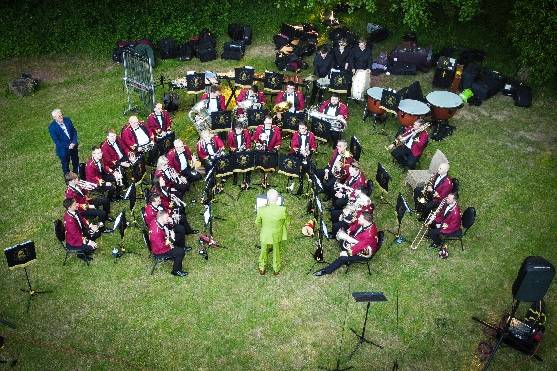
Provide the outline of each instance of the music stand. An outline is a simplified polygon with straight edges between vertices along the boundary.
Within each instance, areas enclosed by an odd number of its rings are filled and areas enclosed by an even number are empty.
[[[232,128],[232,111],[217,111],[210,114],[211,120],[211,130],[215,132],[219,132],[228,131]]]
[[[237,151],[232,153],[233,161],[232,167],[233,169],[232,171],[236,177],[237,172],[238,173],[246,174],[254,169],[255,165],[254,153],[250,150],[245,151]],[[249,182],[248,187],[244,190],[240,185],[240,191],[236,199],[237,201],[243,192],[243,191],[249,189]]]
[[[255,69],[251,67],[245,66],[246,67],[241,67],[235,68],[234,72],[235,78],[234,76],[235,85],[237,85],[243,87],[250,87],[252,86],[254,81]]]
[[[330,82],[329,91],[340,93],[347,93],[348,89],[352,79],[350,71],[346,70],[337,70],[331,71],[330,78]]]
[[[382,204],[390,204],[386,198],[384,197],[388,196],[388,188],[389,182],[391,178],[390,176],[381,163],[378,163],[378,165],[376,175],[376,180],[379,185],[381,192],[380,200]]]
[[[118,245],[113,248],[112,253],[113,257],[115,258],[114,262],[116,263],[118,258],[122,257],[125,253],[136,254],[138,253],[131,251],[127,251],[124,244],[125,230],[129,224],[126,220],[125,211],[121,211],[115,219],[113,228],[107,233],[112,233],[118,230],[120,237]]]
[[[266,173],[273,172],[275,171],[278,165],[278,151],[254,151],[255,161],[255,169],[259,169]],[[258,186],[263,186],[263,183],[259,183]],[[269,187],[272,187],[272,185],[268,184]]]
[[[357,137],[356,136],[352,136],[350,142],[349,150],[353,157],[355,161],[359,161],[362,151],[362,147]]]
[[[248,122],[248,126],[249,128],[253,128],[263,123],[264,120],[266,115],[265,114],[265,110],[263,109],[253,109],[251,108],[246,110],[246,113]]]
[[[292,112],[288,111],[283,114],[283,125],[282,130],[287,132],[292,133],[296,132],[299,128],[299,124],[305,122],[305,112]]]
[[[319,140],[323,142],[327,142],[331,137],[330,135],[331,127],[330,123],[324,120],[319,119],[315,117],[311,117],[310,120],[311,126],[311,130],[314,134],[317,140]]]
[[[387,232],[391,233],[396,237],[391,244],[395,242],[398,244],[400,244],[407,240],[400,234],[402,220],[403,220],[405,213],[409,213],[413,211],[412,210],[400,192],[397,197],[397,201],[395,211],[397,217],[398,225],[396,233],[392,231],[387,229]]]
[[[371,302],[380,302],[387,301],[385,295],[381,292],[353,292],[352,295],[356,302],[367,302],[365,317],[361,333],[360,335],[355,329],[351,328],[351,330],[358,338],[358,342],[355,347],[353,351],[349,354],[348,360],[350,360],[362,344],[366,343],[371,345],[375,345],[381,349],[384,347],[380,345],[371,341],[365,337],[365,333],[367,324],[369,310]]]
[[[265,71],[263,85],[264,85],[264,89],[267,89],[271,91],[280,91],[284,83],[284,75],[280,73],[268,71]]]
[[[401,98],[400,93],[399,95],[395,89],[388,88],[383,89],[380,103],[380,107],[386,111],[395,115],[396,115]]]
[[[287,178],[287,185],[286,187],[288,191],[290,180],[294,181],[294,178],[299,178],[302,168],[302,160],[300,156],[292,154],[293,155],[279,155],[278,168],[277,172],[286,176]]]
[[[28,240],[4,249],[4,251],[9,270],[12,270],[18,268],[22,268],[24,269],[28,287],[27,289],[22,289],[20,290],[29,294],[27,305],[27,312],[29,312],[31,301],[35,294],[40,294],[49,293],[53,291],[41,291],[33,289],[31,283],[27,269],[27,266],[36,261],[36,253],[34,241]],[[8,324],[8,321],[3,323]]]

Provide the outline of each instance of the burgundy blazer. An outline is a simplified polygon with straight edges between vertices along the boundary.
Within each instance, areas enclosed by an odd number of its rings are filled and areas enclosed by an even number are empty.
[[[119,158],[117,153],[115,149],[109,144],[107,138],[101,145],[101,151],[103,155],[102,160],[103,164],[108,168],[113,169],[118,163],[121,159]],[[119,137],[117,137],[115,142],[119,148],[123,156],[122,159],[123,161],[127,156],[127,152],[125,147]]]
[[[227,144],[230,150],[235,152],[238,148],[238,144],[236,140],[236,134],[234,129],[228,132],[227,139]],[[252,141],[249,130],[247,128],[242,130],[242,135],[245,146],[245,147],[248,151],[251,147]]]
[[[268,149],[270,150],[277,149],[281,146],[282,142],[281,132],[279,127],[273,124],[271,128],[272,132],[272,136],[269,140]],[[258,125],[254,131],[252,138],[253,143],[254,142],[258,143],[262,142],[259,139],[260,134],[264,132],[264,125]]]
[[[63,222],[65,227],[65,240],[68,245],[75,247],[80,247],[84,244],[83,239],[84,235],[84,231],[88,227],[88,223],[86,219],[78,214],[77,218],[72,215],[67,211],[64,214]],[[78,217],[82,227],[81,228],[78,222],[77,219]]]
[[[147,228],[151,229],[150,228],[153,223],[156,222],[157,214],[158,214],[158,210],[153,207],[152,204],[149,204],[145,207],[144,216]]]
[[[103,179],[103,172],[108,174],[113,173],[111,169],[103,164],[102,159],[101,162],[102,171],[101,172],[95,164],[93,158],[86,163],[85,168],[86,181],[91,182],[97,184],[101,184]]]
[[[449,234],[460,230],[461,222],[461,211],[457,203],[454,208],[445,216],[444,213],[448,205],[445,205],[442,209],[436,216],[434,223],[437,224],[447,224],[446,228],[441,227],[441,233],[445,234]]]
[[[169,166],[173,168],[176,172],[180,173],[181,171],[181,167],[178,155],[175,149],[173,148],[168,151],[166,155],[168,162]],[[186,158],[189,163],[191,163],[192,159],[192,153],[190,149],[187,145],[184,144],[184,153]]]
[[[204,142],[201,138],[197,143],[197,153],[200,160],[204,160],[208,158],[209,154],[205,147]],[[211,142],[212,142],[216,152],[220,150],[224,147],[224,143],[222,141],[217,135],[213,135],[212,139],[211,137]]]
[[[340,101],[337,107],[336,114],[337,115],[341,115],[346,119],[348,119],[349,113],[347,105],[341,102]],[[330,100],[326,100],[319,106],[319,111],[322,113],[326,112],[330,104]]]
[[[247,99],[248,97],[248,93],[249,89],[247,88],[242,88],[240,92],[236,99],[237,103],[241,102]],[[259,102],[262,106],[262,108],[265,104],[265,96],[263,92],[259,91],[256,93],[257,97],[257,102]],[[238,108],[238,110],[237,114],[243,114],[244,110],[240,108]]]
[[[88,196],[88,191],[85,190],[80,188],[81,194],[80,193],[69,186],[66,189],[64,198],[65,197],[67,199],[71,199],[75,200],[78,205],[80,210],[83,211],[88,209],[89,202],[90,198]]]
[[[159,225],[156,221],[149,226],[149,239],[151,247],[151,250],[154,255],[158,255],[167,253],[172,247],[168,240],[167,241],[165,230],[159,226]]]
[[[137,150],[137,140],[132,128],[130,124],[126,124],[122,131],[121,136],[122,143],[124,144],[125,155],[128,156],[129,151],[133,151]],[[147,128],[140,122],[139,126],[145,133],[149,137],[152,142],[153,136]]]
[[[298,152],[300,148],[301,142],[301,137],[298,131],[297,131],[293,133],[291,141],[291,150],[294,152]],[[315,136],[312,132],[308,131],[308,139],[307,139],[311,151],[314,152],[317,150],[317,142],[315,138]]]
[[[302,92],[298,90],[296,90],[294,96],[294,100],[295,110],[297,111],[301,111],[304,109],[305,105],[305,100]],[[286,101],[286,91],[282,91],[277,94],[277,95],[275,99],[275,104],[277,104]]]
[[[414,137],[410,150],[413,156],[416,157],[420,157],[422,154],[427,144],[428,138],[429,140],[429,136],[428,131],[424,130],[416,137]],[[406,135],[413,129],[412,126],[409,126],[404,129],[402,136]]]
[[[355,238],[358,242],[351,248],[352,254],[354,256],[361,253],[367,248],[371,248],[372,255],[376,253],[378,246],[377,228],[375,224],[371,224],[368,228],[357,235],[355,235],[358,230],[360,226],[358,223],[353,223],[350,227],[347,232],[351,237]]]
[[[436,192],[437,194],[433,199],[438,202],[439,202],[446,197],[451,192],[453,188],[453,184],[452,180],[449,176],[445,176],[437,185],[438,186],[434,188],[434,196]],[[436,178],[434,181],[435,182]]]
[[[146,125],[149,131],[150,135],[155,135],[161,131],[167,131],[171,129],[172,125],[172,120],[169,113],[165,110],[162,110],[162,119],[163,123],[161,128],[156,116],[154,112],[149,115],[147,119]]]

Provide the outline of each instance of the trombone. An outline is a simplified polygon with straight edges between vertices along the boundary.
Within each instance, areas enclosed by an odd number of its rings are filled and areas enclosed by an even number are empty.
[[[412,250],[415,250],[424,239],[429,227],[433,222],[438,212],[445,206],[446,202],[446,198],[444,198],[439,205],[435,210],[430,212],[424,223],[422,224],[418,233],[412,242],[411,247]]]

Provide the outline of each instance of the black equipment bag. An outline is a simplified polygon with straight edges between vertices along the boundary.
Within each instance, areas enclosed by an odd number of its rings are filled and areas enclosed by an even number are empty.
[[[177,59],[183,61],[187,61],[192,59],[193,57],[193,48],[190,42],[186,42],[182,45],[178,47],[176,55]]]
[[[352,46],[357,45],[357,41],[358,39],[355,33],[345,27],[338,27],[330,30],[329,33],[329,39],[333,41],[333,46],[338,46],[338,44],[341,39],[345,39],[348,45],[348,46]]]
[[[243,41],[246,45],[250,45],[252,40],[252,30],[251,26],[247,25],[241,25],[236,23],[228,24],[228,34],[233,41]]]
[[[165,93],[164,92],[163,99],[163,103],[164,109],[171,113],[176,111],[179,109],[180,103],[180,97],[176,92],[172,91],[171,92]]]
[[[198,48],[201,49],[216,48],[216,39],[208,29],[203,29],[199,36],[197,43]]]
[[[479,64],[475,63],[469,63],[464,69],[462,73],[461,82],[461,87],[460,85],[461,90],[467,89],[471,88],[474,81],[475,81],[479,74],[481,68]]]
[[[514,98],[514,104],[519,107],[524,107],[526,108],[531,106],[532,102],[532,91],[530,87],[522,84],[517,88]]]
[[[178,47],[177,46],[176,40],[172,38],[165,38],[161,39],[158,46],[159,46],[159,54],[161,59],[168,59],[175,58]]]
[[[521,83],[513,79],[507,79],[503,88],[501,91],[502,94],[506,96],[512,97],[514,98],[516,94],[516,92]]]
[[[226,42],[224,45],[223,52],[221,56],[222,59],[235,60],[240,60],[243,56],[245,48],[244,43],[243,41],[239,40],[238,41],[234,41]]]
[[[115,63],[119,63],[119,64],[123,63],[123,54],[124,48],[118,47],[114,48],[112,54],[112,59]]]
[[[415,65],[418,70],[422,72],[428,72],[431,66],[432,50],[429,48],[425,48],[417,47],[415,48],[396,48],[391,52],[390,57],[390,61]]]
[[[486,54],[485,52],[479,49],[462,49],[458,58],[458,64],[461,64],[465,66],[465,67],[472,63],[475,63],[480,64],[485,60]]]
[[[403,62],[394,62],[393,64],[388,67],[389,72],[394,75],[416,75],[417,72],[416,65],[412,64],[408,64]]]
[[[217,54],[215,49],[213,48],[202,48],[204,49],[199,48],[197,52],[197,56],[198,56],[201,62],[205,62],[217,59]]]
[[[435,71],[432,84],[435,87],[446,89],[450,87],[454,78],[454,76],[455,72],[453,71],[442,69],[437,68]]]
[[[504,85],[505,78],[499,72],[487,69],[483,69],[480,75],[480,79],[472,84],[471,90],[472,88],[475,98],[482,102],[487,99],[495,95],[503,89]]]
[[[290,42],[290,38],[288,36],[281,33],[280,33],[273,36],[273,41],[275,45],[276,49],[280,49],[285,46]]]
[[[386,28],[380,25],[369,23],[367,25],[367,30],[369,34],[367,38],[367,43],[370,44],[383,41],[383,40],[387,39],[390,34],[389,30]]]
[[[290,39],[296,38],[300,38],[303,34],[304,32],[303,27],[295,26],[286,23],[282,23],[280,33],[285,35]]]

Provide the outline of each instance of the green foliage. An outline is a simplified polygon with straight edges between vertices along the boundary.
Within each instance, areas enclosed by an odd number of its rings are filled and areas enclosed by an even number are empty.
[[[546,82],[550,81],[555,84],[557,77],[557,28],[557,11],[555,11],[555,2],[550,0],[517,0],[514,5],[512,21],[511,23],[512,31],[511,35],[513,43],[517,50],[520,56],[520,64],[530,81],[535,84],[540,85]]]

